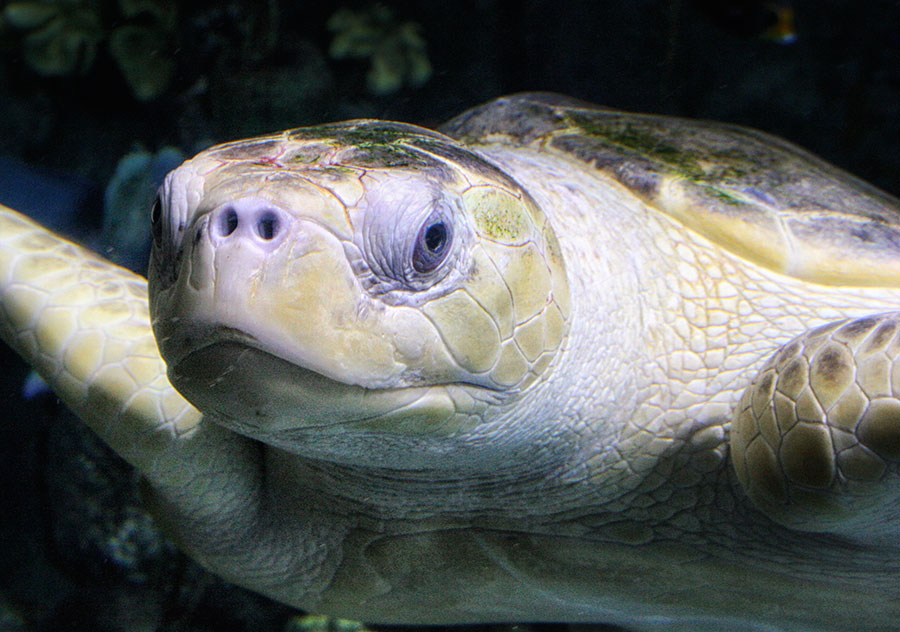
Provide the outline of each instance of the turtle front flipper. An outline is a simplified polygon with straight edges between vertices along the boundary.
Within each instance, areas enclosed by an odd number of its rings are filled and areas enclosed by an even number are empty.
[[[194,495],[184,501],[187,512],[202,513],[202,501],[190,481],[202,478],[206,485],[247,489],[247,495],[257,493],[252,473],[254,456],[238,456],[248,452],[247,440],[231,433],[203,431],[200,413],[171,386],[150,325],[146,279],[114,264],[54,234],[20,214],[0,204],[0,336],[37,370],[59,397],[110,446],[144,474],[152,485],[173,497]],[[211,457],[219,452],[236,465],[226,469]],[[214,498],[210,506],[222,501]]]
[[[202,415],[171,387],[150,326],[145,279],[59,237],[19,213],[0,205],[0,336],[37,370],[64,402],[121,455],[144,472],[164,445],[193,430]]]
[[[55,235],[19,213],[0,205],[0,336],[37,370],[59,397],[111,447],[145,475],[150,484],[200,522],[205,512],[228,512],[219,493],[205,500],[205,489],[231,489],[237,505],[246,505],[249,497],[258,494],[256,451],[240,436],[207,428],[200,412],[184,399],[170,384],[151,329],[145,279]]]
[[[152,489],[149,499],[153,513],[171,535],[198,560],[225,577],[246,585],[250,576],[254,588],[286,600],[279,590],[300,598],[319,574],[331,572],[319,557],[297,555],[297,542],[302,541],[311,551],[323,546],[325,527],[278,519],[265,503],[261,450],[256,442],[212,424],[171,386],[151,328],[145,279],[53,234],[20,214],[0,204],[0,336],[32,365],[66,404],[121,456],[141,471]]]
[[[883,540],[900,533],[900,481],[897,477],[900,454],[900,314],[889,314],[838,322],[811,331],[785,345],[767,362],[744,393],[735,414],[731,438],[732,459],[738,476],[753,504],[778,522],[802,530],[837,533],[863,541]]]

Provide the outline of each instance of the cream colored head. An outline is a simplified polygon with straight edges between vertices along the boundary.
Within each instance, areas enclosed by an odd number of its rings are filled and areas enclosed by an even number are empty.
[[[388,433],[453,435],[480,422],[487,402],[499,402],[522,393],[542,377],[564,340],[570,295],[558,245],[542,211],[512,179],[448,138],[418,127],[373,121],[358,121],[301,130],[213,147],[169,174],[153,212],[154,244],[149,275],[153,325],[173,384],[202,411],[211,412],[251,435],[265,435],[289,446],[291,431],[307,428],[363,428]]]

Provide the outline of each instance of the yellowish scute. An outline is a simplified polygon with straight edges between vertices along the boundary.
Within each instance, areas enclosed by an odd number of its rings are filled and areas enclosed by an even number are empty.
[[[160,362],[156,359],[136,356],[132,355],[124,360],[124,368],[135,381],[139,385],[143,386],[151,384],[164,369]]]
[[[854,433],[858,423],[869,404],[869,400],[857,383],[853,383],[847,389],[829,411],[829,423],[842,430],[848,433]]]
[[[88,387],[88,395],[85,407],[91,410],[94,418],[113,420],[121,413],[122,402],[127,401],[129,397],[134,391],[136,386],[133,379],[117,364],[107,364],[98,371],[94,380]]]
[[[750,495],[755,501],[765,503],[771,501],[777,503],[785,501],[786,491],[782,474],[775,452],[765,441],[758,438],[751,442],[744,452],[743,459],[747,468],[741,480],[747,488]],[[748,470],[752,470],[752,476],[749,476]]]
[[[529,363],[534,363],[544,350],[544,322],[542,315],[536,317],[516,328],[515,338],[518,344]]]
[[[124,409],[128,414],[140,419],[161,419],[161,413],[158,396],[155,392],[139,391],[125,404]]]
[[[900,402],[891,395],[872,401],[859,424],[858,435],[860,441],[880,456],[891,459],[900,459]]]
[[[78,328],[76,314],[69,308],[51,306],[44,309],[40,314],[35,327],[35,335],[40,348],[50,351],[58,351],[62,349],[67,340],[77,332]]]
[[[801,423],[797,424],[784,436],[780,453],[781,460],[786,477],[795,483],[815,488],[824,489],[830,486],[834,476],[834,456],[828,430],[824,423]]]
[[[14,330],[19,330],[33,327],[33,321],[34,315],[40,313],[47,300],[46,293],[26,285],[16,284],[8,287],[3,298],[3,309],[9,322]]]
[[[856,381],[871,400],[877,397],[893,397],[890,377],[891,371],[891,363],[885,354],[878,353],[863,359],[858,359]]]
[[[492,367],[500,350],[500,337],[498,329],[490,315],[463,290],[457,290],[445,296],[430,301],[423,306],[423,312],[431,319],[454,358],[466,370],[473,373],[485,372]]]
[[[536,375],[542,375],[553,359],[554,354],[548,353],[543,353],[534,364],[532,368],[532,372]]]
[[[833,341],[829,341],[817,350],[810,363],[810,385],[816,397],[823,408],[827,411],[837,401],[848,387],[854,382],[854,362],[852,354],[845,345]]]
[[[571,299],[564,261],[558,241],[554,232],[549,226],[545,226],[543,233],[545,248],[545,255],[548,267],[550,271],[554,303],[560,308],[562,318],[566,320],[571,312]]]
[[[860,445],[856,445],[839,453],[837,458],[841,473],[849,479],[864,482],[878,481],[887,469],[884,461],[870,452],[867,448]]]
[[[775,416],[776,423],[780,424],[782,420],[794,419],[796,416],[796,405],[794,401],[791,397],[780,391],[776,391],[773,396],[773,409]],[[776,429],[776,434],[771,438],[770,445],[776,448],[780,441],[780,437],[784,429],[779,426]]]
[[[514,313],[514,322],[518,324],[531,319],[543,309],[551,292],[550,276],[546,261],[533,242],[520,247],[511,247],[487,242],[482,245],[499,270],[512,294]]]
[[[17,283],[28,284],[50,275],[70,272],[72,268],[71,262],[62,257],[53,256],[37,257],[26,256],[18,259],[11,274]],[[29,242],[35,241],[39,243],[38,247],[49,247],[36,237],[21,241]],[[22,244],[28,248],[33,246]],[[29,249],[23,252],[31,252]]]
[[[504,343],[498,362],[491,371],[491,378],[499,385],[503,387],[510,387],[520,382],[528,371],[529,365],[523,357],[517,346],[513,340],[509,340]]]
[[[512,336],[513,330],[513,310],[512,297],[503,278],[499,273],[482,247],[476,246],[473,250],[473,272],[466,284],[465,289],[493,318],[499,329],[501,339],[506,340]]]
[[[825,419],[825,413],[812,391],[810,387],[805,385],[796,399],[796,414],[797,420],[818,423],[824,423]],[[783,428],[784,432],[788,428]]]
[[[87,304],[78,311],[78,321],[81,329],[100,328],[100,329],[112,326],[130,318],[132,314],[131,306],[127,302],[119,301],[108,301],[100,303]]]
[[[155,390],[159,393],[161,409],[166,419],[175,420],[176,424],[190,420],[191,416],[184,413],[191,412],[198,412],[190,406],[179,393],[170,387],[165,374],[161,374],[154,384]]]
[[[781,440],[781,432],[778,427],[774,407],[767,407],[762,412],[757,419],[759,430],[764,440],[771,446],[775,447],[779,445]],[[775,393],[775,397],[787,402],[793,407],[792,402],[779,393]]]
[[[508,245],[521,245],[533,238],[534,228],[526,208],[521,201],[509,193],[494,186],[475,186],[464,192],[462,196],[465,207],[470,211],[479,234],[491,240]]]
[[[103,358],[102,363],[105,367],[117,364],[123,356],[124,357],[132,352],[132,347],[128,342],[117,337],[112,339],[108,337],[103,347]]]
[[[450,436],[458,431],[466,417],[456,414],[456,407],[451,397],[441,389],[429,389],[411,405],[402,408],[396,411],[351,423],[354,428],[372,430],[378,432],[388,431],[403,435],[422,434],[432,436]]]
[[[566,322],[561,310],[555,302],[551,302],[547,307],[544,314],[544,347],[545,351],[552,351],[558,348],[565,333]]]
[[[348,239],[353,232],[347,217],[345,206],[331,193],[323,189],[310,189],[308,179],[301,179],[290,173],[286,180],[271,190],[277,191],[277,200],[272,200],[287,209],[315,209],[316,222],[324,226],[343,239]],[[362,185],[356,181],[353,187],[357,199],[363,195]],[[342,193],[350,185],[349,181],[342,185]]]
[[[99,332],[91,332],[79,336],[72,340],[66,349],[63,358],[63,365],[66,371],[74,375],[91,375],[101,366],[105,339],[103,334]]]
[[[808,383],[808,377],[809,369],[806,357],[802,355],[798,355],[782,365],[776,367],[779,376],[777,389],[792,400],[796,401],[802,391]]]

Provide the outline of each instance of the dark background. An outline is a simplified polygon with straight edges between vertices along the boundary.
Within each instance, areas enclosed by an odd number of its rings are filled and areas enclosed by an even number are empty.
[[[369,12],[371,4],[315,2],[180,2],[148,2],[159,10],[128,15],[122,2],[71,2],[54,15],[75,35],[91,23],[89,43],[75,49],[72,70],[38,73],[26,54],[31,29],[0,21],[0,201],[24,207],[88,240],[99,229],[103,193],[121,157],[138,147],[152,152],[173,145],[188,155],[212,143],[285,128],[356,117],[386,118],[433,126],[476,104],[505,93],[528,90],[556,91],[617,108],[715,119],[757,127],[785,137],[895,194],[900,193],[900,2],[894,0],[763,2],[747,0],[638,0],[385,2],[394,15],[372,33],[375,40],[393,37],[408,21],[418,24],[433,72],[421,86],[405,85],[378,95],[365,82],[371,58],[337,59],[328,51],[337,34],[326,26],[339,7]],[[134,473],[111,456],[48,395],[20,398],[27,368],[5,347],[0,385],[0,548],[0,630],[269,630],[304,629],[290,610],[226,585],[198,569],[163,539],[140,509]],[[123,25],[151,33],[154,53],[172,73],[150,97],[138,98],[109,44]],[[778,9],[793,11],[797,39],[789,45],[772,40],[770,25]]]

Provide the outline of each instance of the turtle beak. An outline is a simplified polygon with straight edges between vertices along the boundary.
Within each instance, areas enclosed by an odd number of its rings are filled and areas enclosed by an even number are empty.
[[[260,198],[244,198],[226,202],[197,217],[192,227],[185,231],[183,259],[175,282],[166,292],[156,292],[154,312],[161,315],[153,320],[162,353],[172,372],[189,354],[218,341],[237,341],[338,382],[370,388],[392,388],[405,366],[397,361],[394,340],[383,331],[383,311],[375,310],[350,265],[341,239],[312,218],[288,211]]]

